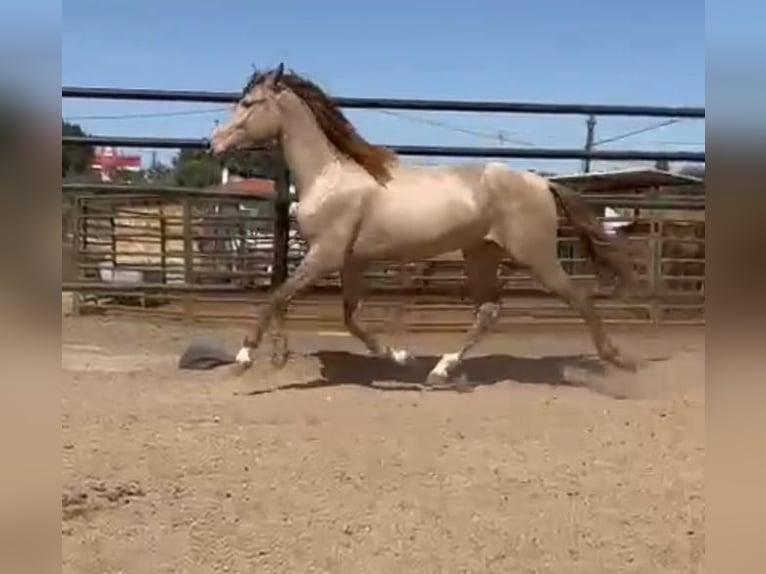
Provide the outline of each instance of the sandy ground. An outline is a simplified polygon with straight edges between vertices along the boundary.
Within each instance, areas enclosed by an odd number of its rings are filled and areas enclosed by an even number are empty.
[[[421,391],[417,384],[440,352],[454,350],[457,338],[420,336],[399,340],[423,357],[419,365],[404,370],[364,356],[358,343],[337,334],[294,333],[290,342],[296,354],[282,371],[274,372],[264,360],[238,378],[227,369],[187,373],[176,368],[177,355],[193,338],[222,342],[235,351],[242,332],[110,319],[66,317],[63,321],[63,572],[72,574],[249,573],[584,573],[701,573],[704,559],[704,335],[703,331],[624,332],[614,335],[621,347],[648,361],[636,376],[599,371],[583,353],[592,353],[588,337],[580,328],[558,331],[529,329],[487,339],[464,369],[473,391]]]

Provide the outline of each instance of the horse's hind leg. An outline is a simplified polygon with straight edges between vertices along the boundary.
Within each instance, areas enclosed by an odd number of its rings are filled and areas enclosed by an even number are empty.
[[[608,336],[593,304],[589,294],[575,286],[571,279],[562,267],[557,257],[552,256],[533,263],[528,266],[533,275],[547,288],[556,294],[572,308],[580,314],[586,323],[600,358],[621,368],[631,370],[636,369],[636,363],[632,358],[622,355],[617,347]]]
[[[462,347],[459,351],[443,355],[438,363],[429,373],[426,383],[430,386],[445,383],[463,359],[465,354],[475,346],[486,334],[497,320],[501,305],[500,287],[497,272],[502,253],[498,245],[492,242],[486,241],[477,246],[463,250],[468,288],[475,305],[475,319],[467,334]]]
[[[348,260],[341,270],[341,279],[343,303],[344,322],[349,333],[361,341],[372,355],[389,359],[400,365],[406,365],[411,359],[409,353],[403,349],[392,348],[382,345],[374,335],[362,327],[357,318],[357,313],[360,308],[363,286],[362,267],[353,261]]]

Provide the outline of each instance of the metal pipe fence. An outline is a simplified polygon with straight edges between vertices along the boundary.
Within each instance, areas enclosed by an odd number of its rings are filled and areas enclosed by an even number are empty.
[[[262,297],[284,280],[306,250],[289,219],[289,174],[281,167],[275,177],[276,192],[268,218],[252,213],[265,203],[248,194],[169,186],[66,183],[61,186],[70,206],[69,226],[70,269],[61,289],[74,292],[78,309],[134,309],[138,300],[144,313],[191,319],[242,319],[251,312],[242,306]],[[636,231],[629,238],[640,254],[641,286],[634,300],[626,304],[612,300],[593,273],[581,245],[565,224],[561,228],[559,247],[562,263],[575,281],[590,284],[610,320],[625,322],[704,322],[704,222],[649,216],[635,219]],[[470,303],[460,301],[464,280],[461,261],[442,259],[414,262],[406,268],[382,262],[367,274],[372,293],[371,307],[406,306],[411,317],[409,328],[464,328],[469,321]],[[365,109],[663,117],[705,119],[704,107],[626,106],[358,98],[335,98],[341,107]],[[705,151],[624,150],[390,145],[395,152],[408,156],[619,160],[705,162]],[[570,314],[545,296],[526,273],[513,271],[501,274],[506,298],[512,302],[505,312],[509,320],[532,316],[534,322],[566,321]],[[583,194],[591,205],[638,210],[670,210],[697,214],[705,209],[704,195],[675,194],[659,196],[652,190],[642,193],[603,193]],[[148,101],[210,102],[229,103],[237,100],[237,93],[62,87],[62,97]],[[64,136],[62,144],[175,149],[202,149],[208,145],[205,139],[148,137]],[[318,284],[308,299],[338,294],[338,278],[333,276]],[[316,322],[329,321],[319,302],[314,308],[307,304],[297,317]],[[453,318],[444,317],[445,312],[458,314]]]
[[[261,300],[282,280],[273,273],[280,261],[286,275],[301,260],[306,248],[293,226],[287,225],[287,249],[280,253],[275,218],[251,212],[264,201],[170,188],[141,187],[132,195],[128,186],[79,185],[65,185],[64,192],[73,205],[70,217],[71,271],[61,288],[76,293],[80,309],[136,309],[136,302],[148,313],[192,319],[215,318],[222,307],[236,308],[240,318],[248,316],[243,302]],[[586,284],[612,315],[624,321],[657,323],[701,321],[704,298],[704,222],[675,219],[663,221],[648,216],[633,223],[646,229],[627,235],[638,254],[639,286],[632,302],[625,304],[610,299],[608,285],[600,284],[580,242],[563,220],[560,230],[559,247],[561,262],[575,282]],[[413,262],[404,269],[396,263],[381,262],[366,273],[372,298],[379,298],[378,307],[401,305],[404,297],[413,317],[449,308],[456,312],[468,309],[467,302],[458,302],[465,286],[461,260],[448,258]],[[525,271],[514,269],[501,271],[505,299],[521,304],[522,309],[510,307],[505,312],[517,315],[555,315],[565,320],[568,312],[552,302]],[[639,196],[634,199],[625,194],[602,197],[595,193],[582,195],[590,204],[647,209],[682,209],[690,214],[704,209],[704,199],[696,197],[671,202]],[[308,296],[320,300],[340,292],[337,273],[318,283]],[[674,225],[690,226],[691,234],[664,233]]]
[[[503,113],[602,116],[650,117],[667,117],[695,119],[705,119],[705,107],[673,106],[622,105],[588,104],[571,104],[495,101],[471,101],[428,99],[372,98],[352,97],[337,97],[333,100],[341,107],[353,109],[389,109],[419,111]],[[224,92],[89,87],[62,86],[62,98],[70,98],[201,103],[235,103],[242,95],[238,92]]]
[[[385,145],[400,155],[418,157],[512,158],[519,159],[538,159],[561,160],[584,159],[612,161],[659,161],[657,160],[701,163],[705,161],[705,152],[679,150],[675,151],[659,150],[615,150],[564,148],[510,147],[480,147],[405,145]],[[63,144],[159,149],[204,149],[208,147],[208,141],[203,139],[98,136],[62,136]],[[255,151],[260,148],[251,148]]]

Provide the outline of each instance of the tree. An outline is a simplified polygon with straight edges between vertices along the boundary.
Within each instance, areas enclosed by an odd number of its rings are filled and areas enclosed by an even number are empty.
[[[260,150],[250,151],[237,151],[226,155],[223,160],[224,165],[234,172],[244,177],[262,177],[269,178],[276,177],[277,171],[282,164],[282,157],[278,150],[271,148],[265,148]]]
[[[157,184],[168,184],[173,182],[174,176],[173,167],[160,162],[155,162],[145,172],[144,176],[147,181]]]
[[[245,177],[274,177],[281,162],[278,152],[270,150],[244,151],[231,152],[220,159],[212,157],[205,150],[195,150],[185,149],[180,151],[173,161],[174,182],[178,185],[184,187],[206,187],[220,184],[222,167],[227,167],[233,172]]]
[[[173,161],[173,178],[176,185],[183,187],[190,187],[199,188],[211,186],[220,183],[221,175],[221,170],[219,162],[204,151],[200,150],[182,149]]]
[[[66,144],[62,146],[62,177],[73,174],[83,174],[88,172],[94,153],[94,149],[92,145]],[[72,136],[83,137],[87,135],[79,124],[70,123],[62,120],[62,135],[67,136]]]

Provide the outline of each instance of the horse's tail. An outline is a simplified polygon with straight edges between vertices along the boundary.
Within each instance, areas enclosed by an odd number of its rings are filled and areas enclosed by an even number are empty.
[[[618,292],[631,285],[635,280],[635,272],[632,255],[626,240],[617,235],[609,236],[594,212],[575,191],[558,183],[549,182],[550,189],[557,200],[569,222],[583,242],[590,257],[599,268],[612,274],[618,279]]]

